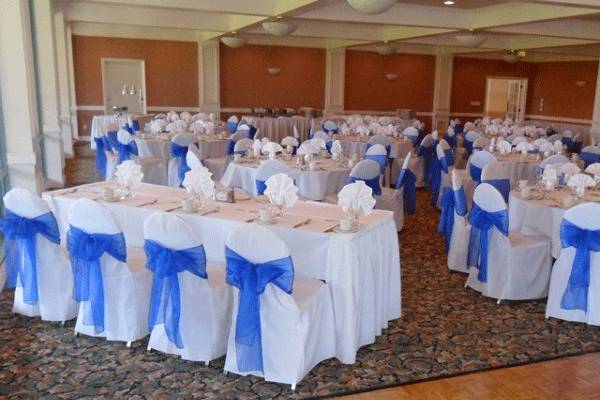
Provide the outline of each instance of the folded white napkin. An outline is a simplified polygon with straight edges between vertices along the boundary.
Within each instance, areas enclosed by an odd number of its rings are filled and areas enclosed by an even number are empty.
[[[361,125],[358,125],[355,130],[356,134],[363,136],[368,136],[370,132],[368,127],[365,125]]]
[[[207,198],[213,196],[215,185],[211,177],[212,173],[204,166],[197,166],[186,172],[183,180],[182,185],[188,192],[199,195],[203,195]]]
[[[283,149],[281,145],[275,142],[268,142],[262,146],[262,151],[263,153],[274,154],[279,152],[283,152]]]
[[[554,151],[558,153],[562,151],[563,149],[563,145],[561,141],[560,140],[556,140],[553,145]]]
[[[167,125],[167,121],[166,121],[162,119],[156,119],[151,122],[150,129],[152,133],[157,134],[164,131]]]
[[[589,165],[585,170],[585,172],[594,176],[595,177],[596,177],[600,176],[600,163],[596,162]]]
[[[568,162],[568,163],[563,164],[560,169],[560,172],[567,175],[571,175],[572,176],[580,173],[581,171],[580,167],[576,164],[572,162]]]
[[[517,151],[522,152],[527,152],[531,150],[533,150],[534,146],[530,143],[525,141],[522,142],[517,144],[516,149]]]
[[[557,183],[558,179],[557,172],[551,165],[549,165],[544,169],[543,176],[543,180],[547,182],[550,182]]]
[[[263,143],[258,139],[255,139],[252,145],[253,153],[259,155],[261,152]]]
[[[374,207],[376,202],[372,195],[372,189],[366,185],[364,181],[358,181],[356,182],[345,185],[338,194],[338,204],[342,209],[345,212],[351,209],[357,212],[362,212],[366,215],[370,214]]]
[[[125,186],[129,186],[137,184],[141,182],[144,176],[142,172],[141,166],[133,160],[126,160],[116,167],[115,177],[118,183]]]
[[[570,187],[575,187],[582,188],[591,187],[595,186],[596,183],[593,178],[588,175],[584,174],[577,174],[570,177],[567,184]]]
[[[167,114],[167,120],[170,122],[174,122],[180,119],[178,113],[174,111],[169,111]]]
[[[297,150],[297,154],[299,155],[318,154],[320,151],[320,149],[316,147],[316,146],[309,142],[303,142]]]
[[[292,178],[286,174],[280,173],[281,174],[276,174],[267,179],[265,183],[266,187],[264,194],[268,197],[272,204],[280,206],[284,206],[287,208],[292,207],[298,199],[297,193],[299,189],[295,185]]]
[[[338,141],[340,140],[336,140],[332,143],[331,150],[332,154],[338,154],[342,153],[343,150],[340,142]]]
[[[510,153],[512,149],[512,147],[511,143],[505,140],[499,140],[496,145],[496,148],[501,152],[506,153]]]

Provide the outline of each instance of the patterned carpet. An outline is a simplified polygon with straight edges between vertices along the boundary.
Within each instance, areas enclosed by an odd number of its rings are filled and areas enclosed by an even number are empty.
[[[505,302],[500,305],[464,288],[465,276],[447,271],[442,243],[435,232],[437,213],[430,208],[427,193],[419,192],[417,214],[408,218],[401,237],[403,316],[388,327],[375,343],[360,350],[356,364],[346,366],[332,359],[321,363],[291,392],[288,386],[270,383],[254,377],[225,376],[222,371],[224,359],[217,360],[208,367],[152,351],[146,352],[146,340],[135,342],[130,350],[123,344],[82,336],[74,337],[72,320],[65,327],[11,314],[12,291],[4,291],[0,296],[0,394],[11,398],[97,398],[188,397],[230,399],[279,398],[305,398],[338,395],[492,368],[514,365],[600,350],[599,328],[544,318],[545,301]],[[91,158],[80,157],[69,164],[69,174],[77,184],[84,177],[93,177]]]

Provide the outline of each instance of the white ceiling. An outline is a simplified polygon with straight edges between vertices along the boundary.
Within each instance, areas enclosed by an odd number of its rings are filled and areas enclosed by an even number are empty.
[[[443,5],[443,0],[400,0],[389,11],[376,15],[362,14],[351,8],[345,0],[55,0],[56,7],[64,9],[66,18],[72,25],[74,34],[85,34],[180,40],[210,40],[235,31],[247,38],[249,43],[329,48],[342,47],[373,50],[377,44],[386,41],[398,43],[400,52],[413,52],[431,54],[446,52],[486,57],[500,57],[507,49],[527,50],[529,60],[599,59],[600,55],[600,0],[547,0],[525,1],[489,0],[455,0],[456,4],[452,6]],[[282,38],[270,36],[261,28],[261,23],[281,16],[299,26],[292,35]],[[470,30],[486,35],[487,40],[477,48],[460,47],[454,35]]]

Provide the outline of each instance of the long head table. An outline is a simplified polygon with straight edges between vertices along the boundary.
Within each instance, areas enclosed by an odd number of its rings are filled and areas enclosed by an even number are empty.
[[[331,290],[334,305],[336,332],[336,356],[342,363],[355,363],[357,348],[374,342],[375,338],[387,325],[389,320],[399,318],[401,314],[401,290],[399,245],[392,212],[376,210],[368,216],[361,217],[362,230],[353,234],[337,234],[331,231],[342,214],[339,207],[325,204],[299,201],[293,208],[286,210],[285,216],[275,224],[268,225],[289,247],[297,275],[323,279]],[[115,183],[101,182],[63,190],[47,192],[43,196],[56,214],[63,240],[68,229],[68,209],[78,198],[87,198],[98,201],[109,208],[123,229],[128,246],[143,247],[143,224],[145,219],[154,212],[175,212],[193,226],[203,240],[208,260],[224,262],[225,238],[230,231],[241,224],[250,223],[267,204],[256,198],[232,203],[205,202],[203,210],[193,214],[186,214],[177,208],[186,193],[183,189],[143,184],[138,187],[133,198],[116,202],[104,202],[101,198],[102,188]]]

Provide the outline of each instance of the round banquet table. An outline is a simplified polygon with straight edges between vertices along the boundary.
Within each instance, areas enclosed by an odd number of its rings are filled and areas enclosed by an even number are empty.
[[[337,138],[339,141],[345,154],[351,155],[357,153],[362,158],[364,158],[368,144],[364,139],[362,140],[356,135],[342,137],[338,135]],[[404,158],[409,152],[413,150],[413,143],[409,140],[404,138],[397,138],[389,137],[391,146],[390,158]]]
[[[283,116],[279,117],[265,117],[243,116],[242,119],[253,125],[255,127],[260,130],[260,137],[267,137],[272,141],[279,143],[285,136],[294,136],[293,127],[296,126],[302,142],[308,138],[308,132],[311,121],[310,119],[302,116],[297,116],[287,117]]]
[[[299,189],[299,196],[304,199],[309,200],[321,200],[328,194],[334,193],[336,194],[346,185],[350,170],[347,166],[327,158],[316,160],[319,166],[319,170],[311,171],[306,167],[301,169],[296,163],[295,159],[288,161],[282,161],[286,163],[290,169],[290,174],[294,180]],[[221,183],[229,187],[235,187],[240,188],[250,194],[257,195],[256,182],[256,174],[258,165],[260,160],[250,159],[244,159],[240,162],[230,162],[225,171],[221,179]]]
[[[530,185],[537,183],[538,168],[541,161],[536,159],[535,155],[528,154],[524,160],[521,160],[521,154],[517,153],[512,153],[503,155],[495,152],[494,155],[498,161],[503,165],[505,169],[509,174],[511,187],[515,186],[519,180],[527,180]]]
[[[163,134],[159,135],[154,135],[136,136],[135,139],[140,157],[157,157],[163,160],[167,161],[171,158],[170,151],[170,141],[172,136],[168,134]],[[197,143],[201,160],[205,160],[209,158],[218,158],[223,157],[227,154],[228,139],[221,139],[215,136],[208,137],[200,136]]]
[[[530,187],[531,193],[528,199],[523,199],[518,190],[511,191],[509,198],[509,231],[517,231],[524,234],[534,234],[546,236],[551,242],[551,253],[554,258],[558,258],[561,250],[560,231],[560,227],[563,216],[566,209],[563,205],[563,201],[565,197],[571,194],[570,188],[564,187],[559,188],[549,193],[539,186]],[[573,206],[584,202],[600,202],[600,192],[596,191],[586,191],[584,198],[574,203]]]

